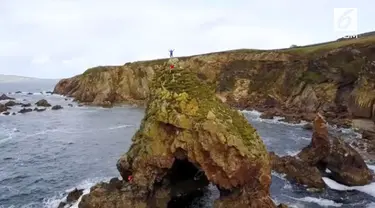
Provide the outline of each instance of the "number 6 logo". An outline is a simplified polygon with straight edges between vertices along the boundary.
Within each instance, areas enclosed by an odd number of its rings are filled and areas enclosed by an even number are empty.
[[[334,23],[335,31],[345,31],[356,32],[357,30],[357,9],[355,8],[335,8],[334,11]]]

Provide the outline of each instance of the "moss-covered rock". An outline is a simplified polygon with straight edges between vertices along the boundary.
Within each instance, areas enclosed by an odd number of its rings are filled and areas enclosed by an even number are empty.
[[[223,103],[215,96],[215,89],[209,85],[202,84],[201,80],[194,73],[180,69],[172,69],[157,73],[152,84],[145,115],[140,127],[132,139],[133,143],[127,153],[120,158],[117,164],[118,170],[125,181],[132,174],[132,186],[136,186],[148,193],[149,199],[153,198],[152,193],[159,189],[159,184],[178,183],[182,181],[174,179],[178,175],[183,175],[191,170],[184,170],[178,174],[179,169],[173,168],[180,161],[186,161],[202,173],[209,181],[218,186],[219,190],[237,194],[230,194],[216,202],[216,207],[242,206],[247,207],[275,207],[269,195],[269,189],[271,182],[271,169],[268,155],[265,146],[255,130],[248,122],[242,114]],[[124,197],[122,193],[116,192],[114,199]],[[96,196],[85,196],[85,202]],[[172,185],[166,185],[167,189],[173,190]],[[106,202],[111,197],[105,196]],[[187,164],[179,168],[187,168]],[[184,179],[192,180],[192,176]],[[111,194],[107,191],[105,195]],[[95,207],[86,205],[84,207]]]

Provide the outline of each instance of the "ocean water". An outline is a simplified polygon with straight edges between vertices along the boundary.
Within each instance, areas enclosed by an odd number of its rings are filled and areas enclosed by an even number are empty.
[[[34,81],[14,83],[0,83],[0,93],[11,93],[7,96],[15,97],[19,101],[33,103],[40,99],[47,99],[52,105],[61,104],[65,109],[54,111],[50,110],[6,116],[0,115],[0,208],[56,208],[61,200],[74,188],[84,188],[86,194],[95,183],[119,176],[115,165],[118,158],[129,148],[132,136],[137,129],[144,114],[144,109],[133,107],[116,107],[111,109],[96,107],[79,107],[69,98],[57,95],[50,95],[43,92],[52,90],[57,81]],[[358,187],[346,187],[327,178],[323,178],[331,188],[323,193],[308,193],[301,187],[286,180],[283,175],[273,173],[271,191],[272,197],[277,203],[282,202],[294,207],[375,207],[375,184]],[[311,132],[300,128],[304,124],[294,125],[281,122],[277,119],[265,120],[259,118],[260,114],[255,111],[242,111],[248,120],[258,131],[270,151],[275,151],[278,155],[296,154],[299,150],[310,142]],[[219,196],[216,190],[210,186],[203,197],[197,199],[190,207],[211,207],[212,201]],[[352,130],[343,130],[332,128],[332,130],[343,135],[346,139],[356,139],[357,135]],[[13,93],[17,91],[22,91],[21,95]],[[20,108],[13,108],[15,113]],[[27,95],[28,91],[35,94]],[[67,105],[73,103],[73,108]],[[370,168],[375,169],[371,164]]]

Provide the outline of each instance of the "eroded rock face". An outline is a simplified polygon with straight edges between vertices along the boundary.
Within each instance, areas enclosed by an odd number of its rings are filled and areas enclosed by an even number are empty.
[[[366,42],[360,40],[356,44],[340,44],[335,48],[322,46],[302,53],[297,52],[292,49],[288,50],[272,51],[239,50],[184,57],[173,63],[177,66],[193,72],[204,79],[215,84],[217,95],[233,107],[244,109],[252,109],[269,112],[268,118],[280,113],[288,118],[284,121],[298,122],[302,119],[310,121],[315,118],[307,115],[319,111],[331,123],[346,127],[350,126],[352,118],[365,118],[375,121],[375,81],[375,57],[373,52],[375,48],[374,41]],[[106,102],[115,103],[121,103],[144,102],[148,96],[150,82],[155,73],[163,69],[170,59],[161,59],[159,60],[141,61],[118,66],[102,66],[91,68],[81,75],[61,80],[56,86],[54,92],[60,94],[72,96],[81,102],[102,105]],[[280,111],[273,111],[276,107]]]
[[[270,156],[272,163],[272,169],[279,173],[286,174],[286,178],[299,184],[303,184],[310,188],[325,188],[325,184],[323,180],[322,181],[322,176],[318,168],[314,166],[309,166],[303,161],[295,157],[289,156],[279,157],[274,153],[270,151]]]
[[[152,207],[151,203],[159,203],[158,207],[166,207],[165,203],[174,195],[176,188],[190,180],[201,180],[203,185],[210,181],[218,186],[219,190],[229,193],[217,200],[215,204],[216,207],[276,207],[269,195],[269,189],[271,182],[271,168],[267,151],[255,129],[250,126],[244,116],[236,110],[232,110],[215,96],[214,89],[207,85],[203,85],[201,80],[193,73],[175,68],[171,71],[157,74],[152,86],[145,116],[139,129],[133,137],[133,143],[128,152],[118,160],[117,167],[124,181],[130,176],[134,177],[131,182],[124,182],[118,189],[112,189],[103,184],[92,188],[92,192],[84,198],[80,204],[80,208],[101,207]],[[185,164],[176,169],[179,163]],[[195,179],[197,175],[201,175],[200,179]]]
[[[273,153],[270,153],[274,170],[280,173],[285,173],[289,179],[296,181],[298,183],[306,185],[312,188],[324,188],[325,184],[322,180],[322,173],[329,169],[331,173],[328,176],[340,183],[350,186],[359,186],[368,184],[372,182],[373,176],[359,153],[341,139],[329,134],[327,127],[327,123],[323,117],[318,113],[313,123],[313,136],[310,144],[294,157],[289,156],[279,157]]]

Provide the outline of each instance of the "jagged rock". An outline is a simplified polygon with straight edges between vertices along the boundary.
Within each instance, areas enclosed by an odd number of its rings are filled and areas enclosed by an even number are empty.
[[[21,107],[25,108],[26,107],[30,107],[31,105],[31,103],[27,103],[25,104],[21,104]]]
[[[34,111],[41,112],[46,110],[46,108],[36,108],[38,107],[34,108]]]
[[[326,168],[330,170],[332,174],[332,178],[338,182],[350,186],[359,186],[368,184],[372,182],[373,176],[360,154],[356,151],[349,145],[342,140],[338,138],[333,138],[331,146],[331,154],[322,161],[326,164]]]
[[[9,115],[11,113],[7,111],[6,111],[1,114],[5,115]]]
[[[328,134],[327,123],[319,113],[314,121],[314,131],[311,144],[302,150],[298,155],[301,159],[310,164],[319,166],[321,168],[328,168],[332,173],[332,178],[340,183],[351,186],[357,186],[369,184],[372,180],[373,177],[371,172],[368,168],[360,154],[341,139]]]
[[[75,188],[75,189],[68,193],[68,194],[65,200],[59,203],[59,204],[57,208],[63,208],[70,207],[81,197],[83,193],[83,189],[79,189]]]
[[[17,112],[19,113],[23,113],[21,114],[30,112],[34,111],[30,108],[24,108],[19,111]]]
[[[3,94],[0,96],[0,100],[15,100],[15,98],[8,97],[6,94]]]
[[[34,104],[37,105],[39,107],[51,107],[51,106],[50,102],[49,104],[47,100],[43,99],[40,100]]]
[[[181,188],[181,183],[191,183],[198,174],[202,185],[207,185],[209,181],[216,185],[222,193],[228,193],[215,202],[215,207],[277,207],[270,198],[271,170],[269,158],[265,146],[255,130],[248,122],[244,116],[236,110],[232,110],[215,96],[213,88],[201,82],[193,73],[176,68],[168,72],[157,74],[151,88],[149,100],[144,118],[139,129],[132,138],[133,143],[127,153],[118,160],[117,167],[124,181],[120,188],[113,189],[107,184],[103,183],[92,187],[91,192],[83,197],[79,207],[83,208],[104,207],[108,208],[127,207],[166,207],[167,203],[175,197],[174,193],[177,185]],[[183,188],[177,193],[185,193],[187,189]],[[133,178],[132,181],[126,181],[131,174]]]
[[[78,200],[83,193],[83,189],[79,189],[75,188],[73,191],[69,192],[69,193],[66,200],[68,204],[69,202],[70,204]]]
[[[325,186],[321,179],[321,174],[325,172],[326,168],[330,170],[329,178],[330,177],[340,183],[350,186],[359,186],[368,184],[372,181],[373,177],[372,173],[368,168],[360,154],[353,149],[350,145],[345,143],[344,141],[329,134],[326,121],[319,112],[313,122],[313,133],[311,143],[294,157],[288,156],[280,158],[272,153],[270,154],[273,162],[273,169],[278,172],[287,174],[287,177],[301,184],[307,185],[307,187],[317,188],[321,188]],[[305,173],[310,171],[310,175]]]
[[[62,109],[64,108],[60,105],[56,105],[51,108],[53,110],[57,110]]]
[[[270,151],[270,156],[272,163],[272,169],[279,173],[286,174],[286,178],[297,183],[305,185],[310,188],[319,188],[317,189],[325,188],[325,184],[323,180],[322,181],[322,176],[318,168],[308,165],[303,161],[295,157],[289,156],[279,157],[274,153]]]
[[[10,109],[9,107],[5,106],[5,105],[0,103],[0,113],[6,111]]]

